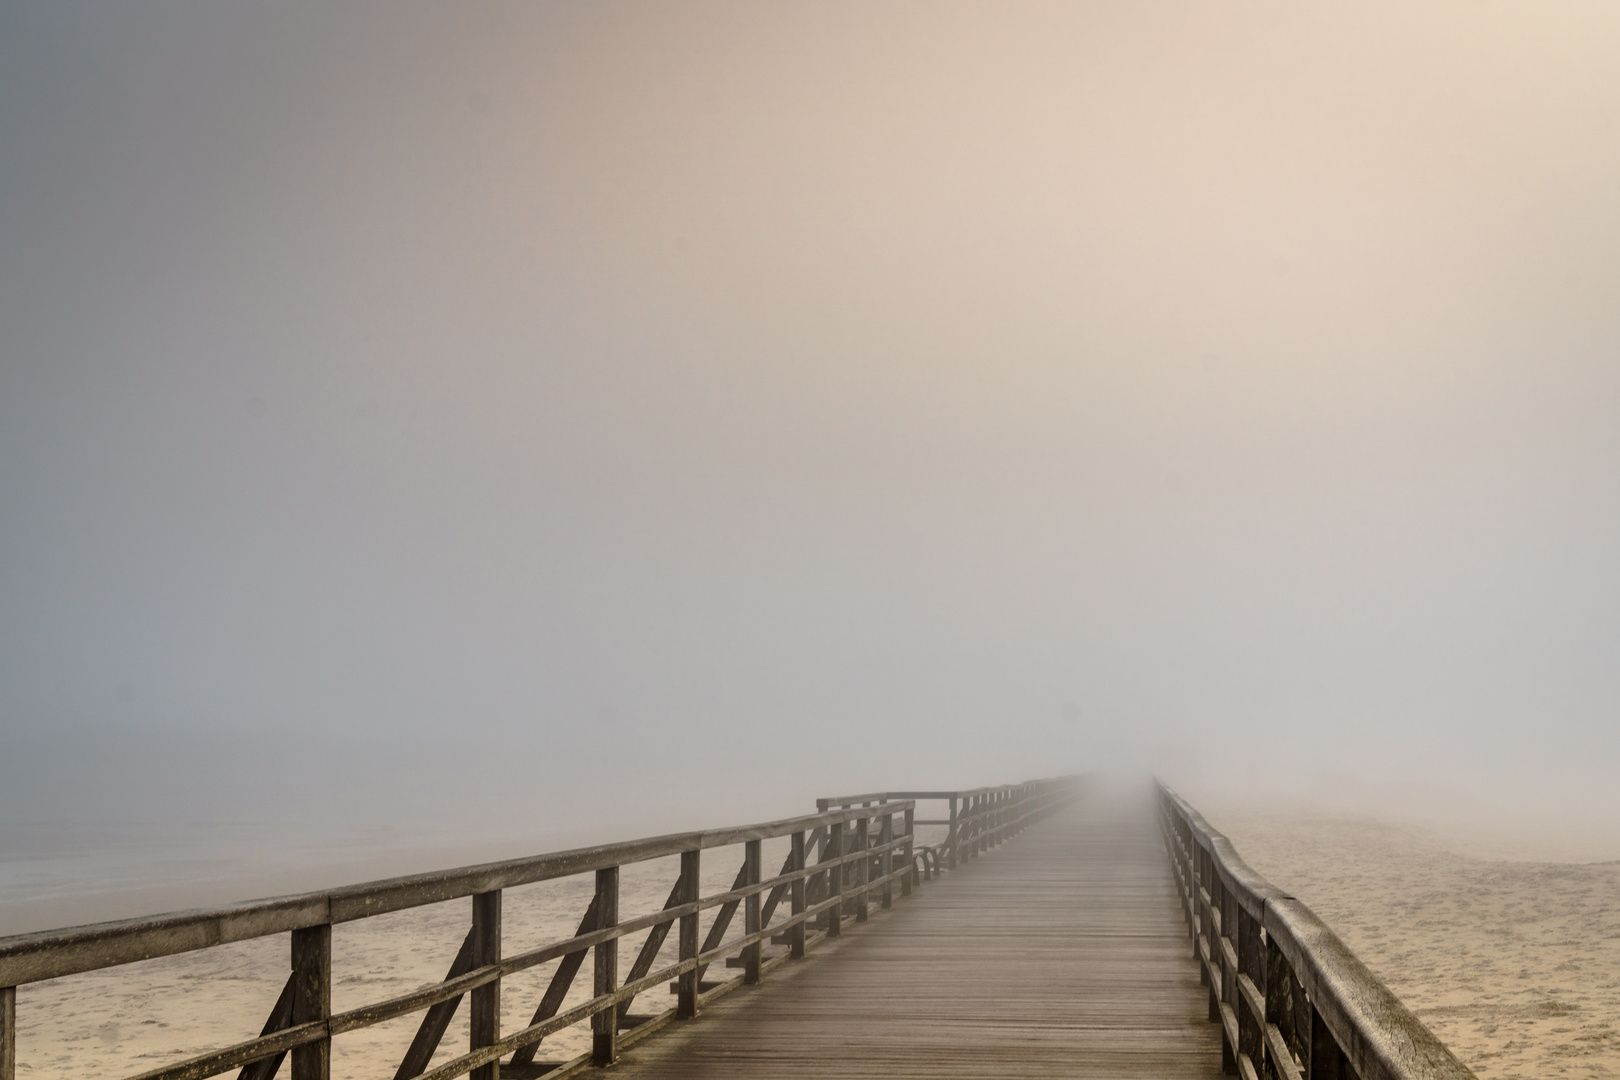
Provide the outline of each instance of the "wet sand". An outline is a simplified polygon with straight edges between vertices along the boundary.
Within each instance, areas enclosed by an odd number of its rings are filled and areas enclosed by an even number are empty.
[[[1581,863],[1483,857],[1480,839],[1461,842],[1433,828],[1357,815],[1262,807],[1189,795],[1211,823],[1228,836],[1249,865],[1311,906],[1388,985],[1483,1079],[1620,1078],[1620,862]]]

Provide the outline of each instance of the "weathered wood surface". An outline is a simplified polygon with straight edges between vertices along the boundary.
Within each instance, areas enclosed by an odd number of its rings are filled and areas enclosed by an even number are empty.
[[[557,1072],[557,1080],[586,1064],[612,1065],[624,1030],[630,1045],[739,984],[753,985],[788,956],[762,957],[764,942],[808,947],[805,920],[827,918],[832,937],[845,910],[864,922],[872,895],[889,907],[896,877],[912,878],[914,800],[883,799],[880,808],[833,810],[749,826],[661,837],[353,886],[334,891],[0,939],[0,1080],[12,1080],[16,1031],[12,978],[26,983],[291,929],[293,975],[259,1036],[144,1072],[133,1080],[200,1080],[243,1066],[240,1080],[267,1080],[292,1051],[291,1080],[328,1080],[331,1038],[415,1011],[427,1010],[396,1077],[448,1080],[471,1072],[473,1080],[490,1080],[503,1056],[514,1079]],[[445,981],[333,1016],[330,1007],[330,942],[333,923],[434,901],[433,897],[491,883],[505,883],[473,892],[474,926]],[[499,924],[502,888],[594,867],[596,894],[575,936],[505,955]],[[1072,801],[1080,778],[1062,777],[994,788],[1000,810],[994,828],[975,827],[975,848],[1008,838]],[[671,842],[683,838],[682,875],[662,911],[621,921],[617,916],[618,858],[633,862],[662,857]],[[499,1023],[502,977],[562,958],[534,1023],[502,1036]],[[745,844],[747,859],[731,890],[706,897],[693,895],[702,852],[723,837]],[[593,1026],[593,1051],[569,1064],[528,1061],[537,1041],[583,1019]],[[454,1012],[470,992],[470,1051],[425,1071]],[[634,998],[674,977],[679,1006],[656,1015],[630,1015]],[[587,950],[594,954],[593,997],[565,1012],[556,1011]],[[787,835],[794,846],[779,875],[763,880],[761,840]],[[645,930],[650,932],[626,982],[618,978],[618,938]],[[649,968],[673,923],[681,926],[680,960],[654,973]],[[721,960],[746,968],[745,976],[711,985],[701,978],[707,967]],[[691,955],[699,913],[717,908],[706,946]],[[745,907],[746,932],[728,947],[719,942],[739,906]],[[779,902],[791,890],[795,909],[784,922],[770,924]],[[820,839],[822,852],[814,871],[805,865],[809,846]],[[907,832],[893,836],[893,815],[903,813]],[[880,823],[878,843],[868,843],[872,821]],[[306,926],[298,922],[324,911],[326,918]],[[902,853],[901,869],[891,870],[896,850]]]
[[[621,1080],[704,1080],[708,1078],[917,1077],[1213,1078],[1221,1075],[1220,1028],[1205,1021],[1205,995],[1188,952],[1176,894],[1147,793],[1090,792],[1076,804],[925,888],[925,899],[901,904],[820,947],[813,963],[790,964],[760,986],[741,989],[704,1010],[696,1021],[627,1050],[615,1070]]]
[[[1305,905],[1270,884],[1243,861],[1227,839],[1169,787],[1158,784],[1163,831],[1185,907],[1186,922],[1205,972],[1209,1016],[1224,1032],[1223,1057],[1238,1073],[1352,1080],[1475,1080],[1474,1075]]]
[[[316,926],[340,923],[404,909],[673,855],[788,835],[801,828],[824,827],[834,821],[851,822],[871,814],[870,809],[842,809],[737,827],[669,835],[376,881],[325,891],[0,938],[0,990],[32,982]],[[909,802],[893,806],[897,811],[909,808]]]

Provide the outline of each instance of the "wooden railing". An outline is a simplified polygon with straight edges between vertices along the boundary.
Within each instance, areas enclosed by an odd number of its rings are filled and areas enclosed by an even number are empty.
[[[1245,864],[1227,839],[1170,788],[1158,784],[1160,823],[1180,890],[1202,982],[1209,987],[1209,1020],[1223,1025],[1223,1071],[1255,1080],[1472,1080],[1475,1075],[1301,902],[1281,892]]]
[[[939,857],[918,853],[914,844],[915,800],[886,793],[852,800],[825,800],[816,814],[747,826],[672,835],[379,881],[321,892],[0,939],[0,1080],[16,1077],[17,986],[277,934],[290,933],[290,973],[258,1037],[139,1074],[134,1080],[198,1080],[239,1068],[239,1080],[271,1080],[289,1056],[292,1080],[329,1080],[332,1038],[409,1014],[425,1013],[394,1080],[444,1080],[466,1074],[477,1080],[563,1075],[585,1066],[611,1064],[621,1048],[678,1020],[694,1017],[706,1002],[797,958],[823,939],[839,937],[845,917],[865,921],[871,895],[885,908],[942,870]],[[443,982],[337,1014],[331,1010],[333,925],[470,896],[472,924]],[[501,933],[502,890],[584,874],[594,875],[594,892],[573,936],[506,954]],[[1009,837],[1071,797],[1072,781],[1044,781],[949,795],[972,807],[951,831],[950,861]],[[662,911],[626,920],[619,916],[619,873],[622,866],[678,856],[680,870]],[[501,978],[552,961],[559,961],[530,1023],[513,1032],[501,1033]],[[701,852],[738,844],[744,847],[744,860],[729,890],[700,896]],[[568,1062],[535,1062],[537,1048],[547,1036],[588,1019],[592,1027],[592,1050]],[[463,998],[471,1000],[469,1052],[428,1068]],[[634,998],[672,980],[676,1004],[659,1015],[631,1015]],[[561,1008],[588,952],[593,960],[592,997],[568,1009]],[[790,843],[779,874],[764,876],[762,842],[785,837]],[[627,974],[620,979],[618,941],[642,930],[647,935]],[[677,961],[653,970],[670,929],[677,929]],[[706,969],[719,960],[742,973],[724,981],[705,981]],[[726,939],[739,906],[744,912],[743,934]],[[718,909],[700,943],[700,914]],[[779,955],[764,956],[766,942],[787,946]]]
[[[960,790],[890,791],[817,799],[818,810],[875,806],[891,801],[936,802],[948,804],[948,816],[939,818],[913,818],[909,812],[906,819],[909,833],[913,826],[945,826],[948,832],[939,845],[912,844],[912,855],[919,873],[930,876],[985,852],[1075,798],[1084,778],[1075,775],[1002,786]]]

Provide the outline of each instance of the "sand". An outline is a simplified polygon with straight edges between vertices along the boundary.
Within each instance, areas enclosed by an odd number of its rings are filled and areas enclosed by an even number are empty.
[[[1224,832],[1254,869],[1309,904],[1426,1024],[1482,1078],[1536,1080],[1549,1077],[1620,1078],[1620,862],[1579,863],[1481,857],[1479,838],[1460,844],[1433,827],[1360,815],[1203,800],[1193,800],[1214,826]]]
[[[288,975],[289,935],[278,935],[19,987],[18,996],[18,1080],[66,1080],[91,1075],[130,1076],[257,1036]],[[333,1009],[340,1011],[383,1000],[443,979],[470,924],[469,898],[335,926],[333,938]],[[507,890],[503,896],[503,950],[509,954],[572,936],[594,890],[591,874]],[[421,1012],[334,1039],[331,1075],[338,1080],[371,1080],[392,1075],[416,1031]],[[626,866],[621,872],[621,919],[662,909],[679,871],[678,858]],[[555,961],[502,980],[502,1029],[509,1032],[528,1024],[556,966]],[[743,857],[739,846],[704,852],[702,890],[706,896],[729,889]],[[590,1029],[584,1022],[545,1039],[537,1060],[568,1060],[589,1049]],[[468,1043],[467,1008],[463,1002],[433,1061],[437,1064],[466,1051]],[[672,1005],[674,998],[662,987],[637,999],[634,1013],[658,1013]],[[781,867],[788,843],[782,838],[764,843],[763,858],[768,874]],[[565,1001],[565,1009],[590,997],[591,977],[587,961]],[[630,969],[646,934],[630,935],[620,947],[620,977]],[[655,968],[673,963],[678,949],[673,932],[665,942]],[[739,910],[725,938],[741,937],[744,922]],[[922,829],[918,840],[933,843],[939,830]],[[706,977],[712,980],[738,974],[716,967]],[[787,916],[784,902],[772,924]],[[701,920],[706,934],[712,914]]]
[[[18,998],[18,1080],[48,1080],[89,1075],[133,1075],[257,1035],[288,976],[289,936],[280,935],[19,987]],[[443,979],[470,924],[470,900],[463,899],[336,926],[333,947],[333,1009],[339,1011],[382,1000]],[[594,888],[590,875],[507,890],[503,897],[503,937],[508,954],[572,936]],[[415,1033],[420,1012],[334,1039],[332,1075],[340,1080],[391,1076]],[[621,918],[661,909],[678,874],[678,859],[665,859],[624,868],[621,879]],[[526,1025],[556,966],[550,963],[502,980],[503,1030]],[[741,848],[705,852],[703,890],[708,895],[728,889],[741,861]],[[590,1029],[583,1023],[546,1039],[538,1060],[567,1060],[590,1048]],[[468,1044],[467,1009],[463,1003],[435,1058],[436,1064],[464,1052]],[[634,1012],[661,1012],[674,1001],[662,988],[637,1000]],[[629,969],[646,935],[638,932],[620,946],[620,975]],[[588,962],[575,982],[564,1007],[588,999],[591,979]],[[785,853],[785,840],[765,844],[765,863],[774,870]],[[676,935],[668,935],[657,966],[674,962]],[[740,910],[727,937],[742,935]],[[708,978],[733,975],[716,969]]]
[[[1420,825],[1359,815],[1221,802],[1205,796],[1193,800],[1259,872],[1311,905],[1424,1021],[1485,1080],[1558,1077],[1620,1079],[1620,862],[1580,863],[1486,857],[1477,836],[1465,842]],[[256,1035],[287,974],[288,942],[284,935],[24,987],[19,990],[19,1079],[136,1073]],[[339,926],[334,931],[334,1007],[339,1011],[441,980],[466,930],[471,902],[462,900]],[[508,891],[503,912],[508,952],[570,935],[589,898],[591,883],[581,877]],[[342,1079],[391,1075],[420,1018],[415,1015],[335,1039],[333,1076]],[[672,860],[625,869],[623,917],[661,907],[677,872]],[[554,967],[550,964],[503,982],[503,1028],[525,1023]],[[741,855],[729,850],[705,854],[705,893],[727,888]],[[582,1025],[547,1039],[541,1060],[567,1059],[589,1047],[589,1029]],[[461,1053],[468,1040],[463,1006],[435,1061]],[[637,1002],[636,1012],[667,1008],[668,994],[651,994]],[[639,934],[622,947],[621,970],[627,968],[640,944]],[[587,996],[588,970],[576,983],[569,1003]],[[769,846],[765,862],[780,865],[781,852]],[[673,935],[660,960],[673,956]]]

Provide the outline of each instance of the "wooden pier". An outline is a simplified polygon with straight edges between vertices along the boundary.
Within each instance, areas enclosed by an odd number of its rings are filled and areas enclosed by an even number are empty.
[[[18,1080],[17,1031],[30,1021],[17,987],[249,939],[285,936],[290,972],[257,1037],[144,1071],[132,1080],[197,1080],[234,1071],[239,1080],[331,1080],[334,1039],[399,1018],[418,1016],[393,1080],[562,1080],[610,1066],[623,1079],[919,1077],[1209,1078],[1235,1074],[1250,1080],[1474,1080],[1471,1073],[1302,905],[1253,873],[1221,835],[1167,786],[1114,787],[1089,778],[1068,777],[962,791],[881,792],[819,799],[816,814],[749,825],[656,837],[222,907],[0,939],[0,1080]],[[334,1012],[333,925],[456,900],[471,900],[470,927],[445,978],[383,1001]],[[502,940],[504,891],[573,876],[595,884],[574,935],[551,941]],[[621,918],[620,869],[643,862],[675,877],[663,909]],[[536,1003],[502,997],[502,980],[526,970],[550,977]],[[729,888],[703,895],[705,853],[742,862]],[[590,1050],[572,1058],[547,1057],[548,1037],[589,1026]],[[470,1021],[466,1049],[440,1045],[464,1001]],[[640,937],[634,960],[621,972],[619,942]],[[87,1061],[86,1073],[126,1076],[115,1062]],[[943,839],[926,844],[918,827],[944,829]]]
[[[1205,991],[1187,948],[1178,899],[1147,791],[1093,791],[1022,837],[931,885],[925,902],[902,905],[845,938],[791,975],[726,998],[679,1032],[631,1049],[616,1070],[622,1080],[704,1080],[734,1077],[839,1080],[843,1078],[1076,1078],[1220,1078],[1221,1031],[1205,1021]]]

